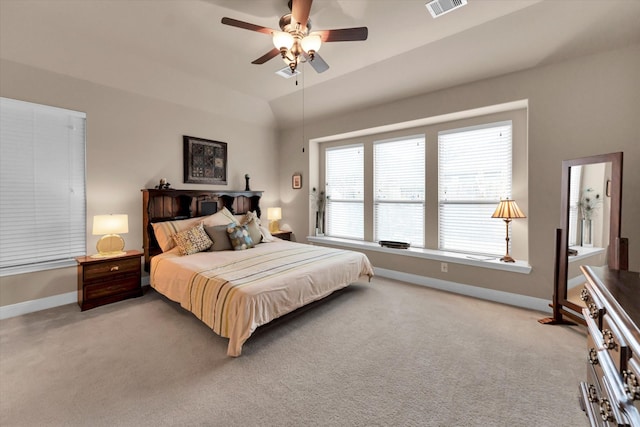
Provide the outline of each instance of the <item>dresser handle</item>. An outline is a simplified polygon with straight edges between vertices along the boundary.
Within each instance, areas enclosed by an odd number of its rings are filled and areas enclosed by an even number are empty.
[[[608,329],[604,329],[602,333],[604,346],[607,349],[614,349],[616,348],[616,344],[614,338],[613,332],[612,331]]]
[[[589,402],[598,402],[599,400],[598,398],[596,389],[594,385],[593,384],[589,384],[588,391],[588,398]]]
[[[594,303],[590,303],[588,304],[589,316],[593,319],[597,319],[599,316],[599,310],[596,304]]]
[[[588,356],[588,360],[590,364],[595,365],[599,364],[598,356],[597,351],[595,348],[590,348]]]
[[[632,371],[628,370],[623,370],[624,385],[625,391],[629,398],[633,400],[640,400],[640,384],[638,378]]]
[[[612,410],[611,405],[608,399],[603,397],[600,403],[600,411],[601,417],[603,421],[614,421],[614,418],[612,413],[611,412]]]
[[[110,270],[111,272],[116,271],[120,270],[119,269],[119,266],[114,266],[110,268]]]
[[[585,302],[589,300],[590,296],[588,290],[585,288],[584,287],[581,291],[580,295],[580,299]]]

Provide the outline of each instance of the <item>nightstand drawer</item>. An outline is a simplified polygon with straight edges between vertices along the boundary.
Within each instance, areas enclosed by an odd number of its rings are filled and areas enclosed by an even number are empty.
[[[99,283],[87,285],[84,287],[85,297],[86,300],[94,299],[137,290],[140,289],[140,282],[137,276],[132,277],[124,280]]]
[[[130,273],[137,274],[140,270],[140,260],[137,256],[136,258],[122,259],[115,259],[111,261],[97,264],[89,264],[84,267],[84,281],[106,278],[112,279],[116,275]]]

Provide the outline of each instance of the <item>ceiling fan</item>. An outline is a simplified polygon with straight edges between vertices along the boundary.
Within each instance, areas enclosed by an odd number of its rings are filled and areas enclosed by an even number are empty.
[[[283,15],[279,22],[280,31],[226,17],[222,18],[222,24],[267,34],[272,36],[274,48],[256,60],[252,61],[253,64],[263,64],[280,54],[282,58],[293,74],[300,62],[309,62],[316,72],[321,73],[327,70],[330,66],[317,53],[323,42],[354,41],[366,40],[368,36],[368,27],[361,27],[315,31],[311,32],[312,25],[309,17],[312,0],[289,0],[288,5],[291,13]]]

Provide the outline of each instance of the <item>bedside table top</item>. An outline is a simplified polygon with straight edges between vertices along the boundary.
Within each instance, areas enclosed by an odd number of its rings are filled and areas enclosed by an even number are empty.
[[[80,264],[84,264],[96,262],[106,262],[128,258],[136,257],[140,257],[144,254],[142,252],[135,250],[128,250],[122,255],[115,256],[111,257],[97,258],[93,258],[89,255],[76,257],[76,261]]]

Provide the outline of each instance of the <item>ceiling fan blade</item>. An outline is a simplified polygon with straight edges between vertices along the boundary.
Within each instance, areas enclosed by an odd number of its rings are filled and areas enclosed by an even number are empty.
[[[248,30],[254,31],[270,35],[276,30],[264,27],[227,17],[223,17],[220,23],[227,25]]]
[[[367,40],[368,35],[368,27],[356,27],[354,28],[350,28],[327,30],[314,31],[314,34],[319,34],[322,38],[323,42],[355,41]]]
[[[315,53],[312,61],[310,57],[307,53],[303,53],[304,56],[306,60],[317,73],[321,73],[329,69],[329,66],[324,60],[318,53]]]
[[[252,64],[263,64],[270,60],[271,59],[279,55],[280,55],[280,51],[278,49],[274,48],[259,58],[253,61],[252,60]]]
[[[292,23],[300,23],[301,27],[306,27],[309,16],[312,3],[312,0],[292,0],[292,8],[291,6],[292,14]]]

